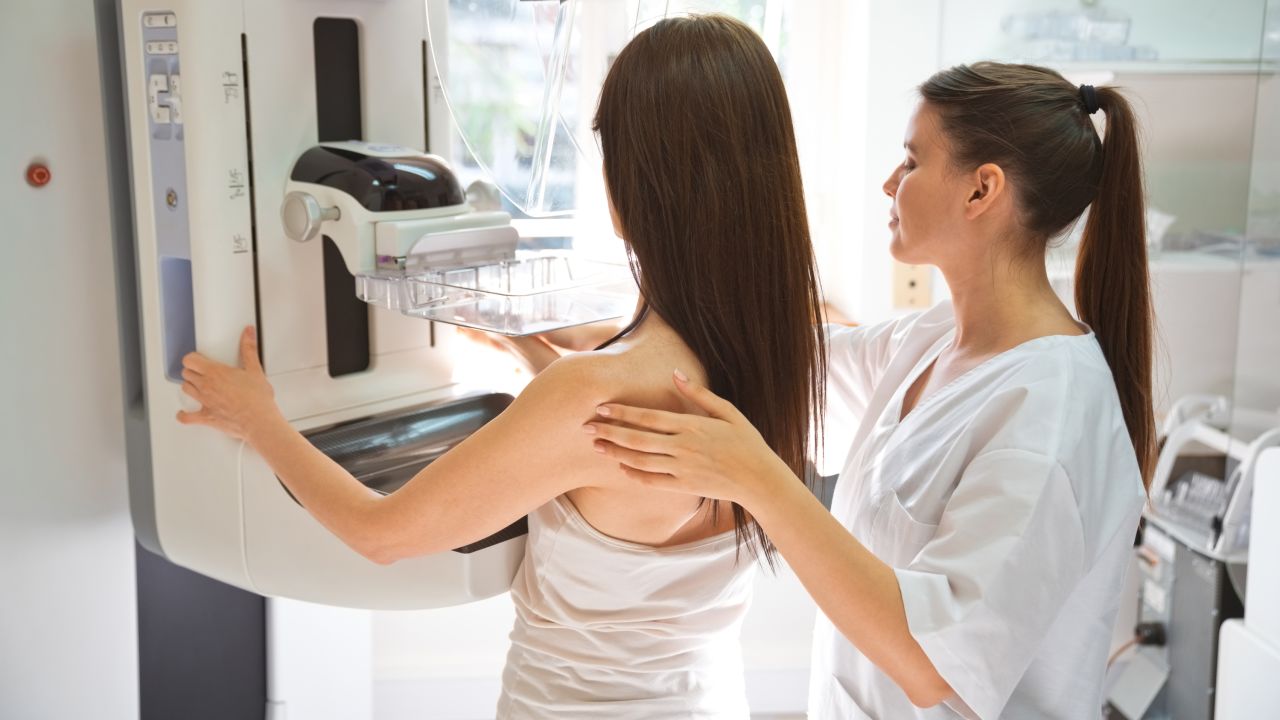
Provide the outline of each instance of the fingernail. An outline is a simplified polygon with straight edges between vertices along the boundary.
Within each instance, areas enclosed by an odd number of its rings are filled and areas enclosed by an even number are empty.
[[[606,452],[604,444],[602,441],[596,441],[593,445],[595,451],[602,454]]]
[[[674,369],[674,375],[677,380],[683,383],[688,383],[688,377],[682,372],[678,369]]]
[[[589,435],[593,435],[597,433],[597,430],[595,426],[591,424],[585,424],[583,427],[583,432]]]
[[[611,410],[606,406],[599,406],[596,411],[598,415],[604,416],[608,417],[611,413]]]

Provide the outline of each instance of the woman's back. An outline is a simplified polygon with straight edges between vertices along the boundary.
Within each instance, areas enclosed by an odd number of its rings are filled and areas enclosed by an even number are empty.
[[[498,712],[500,718],[641,717],[735,718],[746,716],[738,629],[747,609],[756,563],[751,553],[739,550],[731,513],[711,514],[711,503],[687,496],[648,489],[626,480],[616,465],[592,463],[578,480],[582,485],[531,513],[525,558],[511,588],[517,614]],[[678,366],[699,377],[703,373],[693,354],[660,319],[652,314],[636,332],[608,349],[571,358],[576,370],[591,381],[563,390],[572,393],[605,386],[613,389],[610,395],[674,411],[688,411],[670,383],[671,370]]]
[[[610,461],[605,473],[600,472],[594,464],[577,489],[569,491],[568,498],[592,526],[609,537],[650,546],[663,546],[690,542],[733,528],[731,513],[721,512],[712,522],[711,503],[687,496],[652,490],[630,480]],[[592,386],[609,388],[608,402],[641,402],[647,407],[675,412],[693,412],[697,411],[675,391],[671,378],[672,371],[678,368],[696,378],[705,379],[703,368],[690,349],[660,317],[650,313],[646,321],[629,334],[604,349],[578,355],[572,359],[583,374],[592,376]]]

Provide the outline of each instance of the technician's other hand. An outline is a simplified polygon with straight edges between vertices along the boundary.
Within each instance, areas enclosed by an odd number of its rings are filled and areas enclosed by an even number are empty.
[[[597,422],[584,424],[584,431],[592,438],[596,450],[618,460],[627,475],[650,487],[738,503],[749,510],[757,503],[769,497],[769,487],[780,476],[795,476],[766,443],[758,431],[732,404],[677,372],[674,383],[681,393],[711,416],[707,417],[606,403],[596,410],[600,416],[620,424]]]
[[[251,325],[243,331],[240,341],[240,367],[229,366],[193,352],[183,358],[182,391],[200,403],[203,407],[197,412],[180,411],[177,416],[179,423],[211,426],[231,436],[248,441],[256,429],[262,422],[279,417],[279,411],[274,402],[274,394],[259,361],[255,329]]]

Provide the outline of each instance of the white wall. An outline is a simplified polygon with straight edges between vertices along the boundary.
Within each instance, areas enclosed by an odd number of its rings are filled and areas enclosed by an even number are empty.
[[[787,84],[795,121],[813,239],[825,297],[846,314],[862,322],[874,322],[893,316],[891,279],[893,269],[887,224],[890,202],[881,189],[885,179],[902,160],[905,123],[916,102],[915,87],[938,68],[939,0],[904,0],[892,2],[848,2],[840,0],[796,0],[790,5],[793,41],[788,59]]]
[[[132,719],[138,714],[133,535],[127,508],[112,246],[107,203],[107,180],[94,7],[88,0],[23,0],[6,4],[0,55],[4,98],[0,108],[0,201],[5,219],[4,261],[0,268],[0,399],[0,454],[6,465],[0,484],[0,717],[30,720],[73,718]],[[49,163],[53,182],[35,190],[24,181],[25,167],[37,157]]]
[[[869,60],[867,3],[852,3],[842,0],[801,0],[790,3],[791,42],[788,49],[786,81],[796,134],[811,232],[823,290],[826,300],[849,314],[862,304],[858,279],[861,257],[865,186],[866,86]]]

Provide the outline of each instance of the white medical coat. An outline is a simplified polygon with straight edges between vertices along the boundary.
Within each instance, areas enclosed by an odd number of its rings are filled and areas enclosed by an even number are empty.
[[[1146,495],[1109,368],[1094,335],[1042,337],[1001,353],[929,395],[900,421],[903,394],[954,337],[954,313],[949,301],[922,313],[876,326],[828,329],[829,371],[826,451],[847,448],[831,511],[864,545],[896,570],[911,632],[957,697],[931,709],[917,709],[895,683],[868,660],[820,614],[816,625],[809,708],[811,717],[823,720],[854,718],[1098,718],[1107,656],[1122,582]]]

